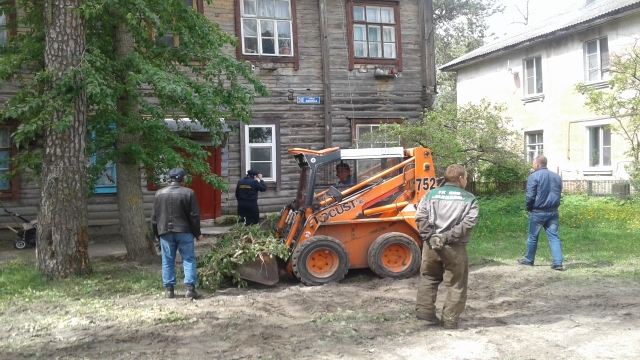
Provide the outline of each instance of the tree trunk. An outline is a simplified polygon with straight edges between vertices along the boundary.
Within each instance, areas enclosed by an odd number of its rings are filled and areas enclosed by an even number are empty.
[[[37,265],[47,279],[61,278],[74,274],[91,273],[87,244],[87,208],[86,111],[86,93],[83,89],[74,97],[73,114],[70,125],[62,131],[55,130],[55,125],[64,120],[64,109],[53,113],[50,125],[45,131],[40,204],[38,215],[37,246]],[[57,73],[56,80],[81,65],[81,60],[85,46],[85,22],[83,18],[73,14],[73,10],[78,8],[80,0],[49,0],[44,2],[44,12],[46,39],[45,52],[45,62],[46,68]],[[78,74],[77,82],[81,81]]]
[[[123,131],[118,136],[116,146],[120,153],[116,162],[117,170],[117,191],[120,229],[127,251],[127,259],[137,261],[150,261],[156,258],[156,252],[150,230],[143,212],[144,208],[143,197],[141,182],[140,164],[134,160],[135,156],[127,156],[127,150],[130,145],[140,143],[140,134],[128,134]],[[120,61],[120,74],[116,77],[123,83],[128,82],[128,67],[123,63],[124,59],[135,51],[133,35],[127,27],[124,21],[120,21],[116,27],[115,32],[114,51]],[[133,119],[137,116],[137,103],[125,93],[118,100],[117,109],[119,114],[124,118]]]

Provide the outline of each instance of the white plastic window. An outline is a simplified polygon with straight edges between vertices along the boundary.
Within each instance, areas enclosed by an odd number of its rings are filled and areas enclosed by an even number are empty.
[[[589,138],[589,166],[592,167],[611,166],[612,161],[611,160],[611,130],[609,126],[599,126],[597,127],[592,127],[588,128]]]
[[[535,57],[537,58],[528,59],[524,60],[525,84],[525,95],[534,95],[541,94],[543,91],[542,70],[541,65],[541,57]]]
[[[275,181],[276,167],[276,142],[275,125],[247,125],[245,128],[246,170],[252,169],[260,173],[265,181]]]
[[[607,80],[608,76],[609,62],[609,54],[607,37],[591,41],[585,43],[585,80],[589,83]]]

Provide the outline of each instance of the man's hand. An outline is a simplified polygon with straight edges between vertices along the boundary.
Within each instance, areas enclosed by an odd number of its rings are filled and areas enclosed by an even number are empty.
[[[156,242],[159,242],[160,241],[159,237],[157,237],[155,238]]]
[[[430,247],[434,250],[439,250],[443,248],[446,242],[446,237],[442,234],[433,234],[429,239],[429,243]]]
[[[196,242],[201,242],[203,240],[203,236],[201,234],[200,236],[196,238]]]

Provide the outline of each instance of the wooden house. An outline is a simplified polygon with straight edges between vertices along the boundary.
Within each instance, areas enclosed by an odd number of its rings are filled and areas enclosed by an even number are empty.
[[[250,62],[253,70],[267,86],[271,96],[256,99],[250,125],[235,126],[239,131],[231,132],[224,147],[210,148],[212,170],[229,181],[229,192],[219,193],[203,184],[194,184],[204,219],[236,213],[235,184],[251,167],[262,173],[268,188],[259,198],[261,213],[278,211],[293,198],[297,185],[299,168],[286,150],[293,147],[316,149],[333,147],[350,148],[362,134],[372,131],[382,123],[417,120],[424,109],[432,105],[435,94],[435,64],[433,43],[432,0],[218,0],[208,4],[202,0],[185,0],[185,5],[193,8],[239,39],[239,47],[227,50],[239,59]],[[90,201],[90,225],[117,225],[116,184],[107,184],[110,190],[96,194]],[[10,196],[8,205],[19,208],[28,216],[35,218],[39,194],[38,186],[18,183],[18,191],[9,185],[9,191],[18,194]],[[150,213],[154,187],[143,182],[147,217]]]

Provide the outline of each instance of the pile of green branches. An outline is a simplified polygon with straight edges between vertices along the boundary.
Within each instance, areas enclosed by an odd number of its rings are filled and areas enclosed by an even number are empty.
[[[206,253],[197,257],[196,263],[199,287],[209,289],[214,291],[221,287],[235,284],[239,287],[246,287],[246,282],[241,278],[236,269],[247,262],[255,260],[259,256],[275,256],[285,261],[289,258],[290,248],[275,238],[273,231],[263,231],[259,229],[259,225],[245,226],[239,222],[216,241]]]

